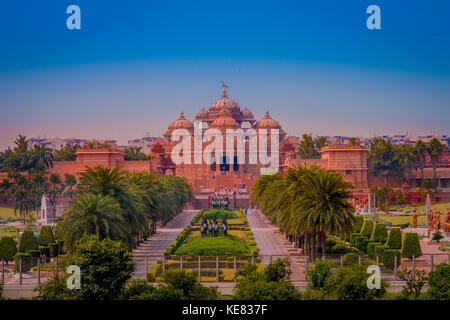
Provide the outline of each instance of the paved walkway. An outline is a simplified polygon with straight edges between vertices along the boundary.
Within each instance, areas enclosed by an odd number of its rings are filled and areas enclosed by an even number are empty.
[[[251,215],[247,214],[247,220],[253,234],[259,250],[259,256],[261,257],[263,264],[268,264],[271,260],[273,261],[279,257],[282,258],[290,257],[291,265],[291,281],[304,281],[304,274],[305,266],[304,257],[301,257],[297,254],[298,250],[293,248],[291,244],[288,241],[284,240],[284,236],[280,235],[277,227],[271,224],[266,217],[261,214],[258,210],[253,209]]]
[[[165,250],[183,229],[187,226],[198,211],[199,210],[186,210],[167,223],[164,227],[158,228],[156,234],[140,245],[137,249],[133,250],[133,260],[135,263],[135,269],[134,276],[144,278],[146,275],[145,265],[148,258],[147,268],[149,269],[152,264],[163,258]]]

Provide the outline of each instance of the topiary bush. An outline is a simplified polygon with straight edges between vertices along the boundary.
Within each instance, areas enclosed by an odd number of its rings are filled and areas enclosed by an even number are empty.
[[[55,243],[55,239],[52,230],[50,226],[42,226],[41,230],[40,230],[38,238],[38,242],[39,246],[46,246],[51,243]]]
[[[332,249],[332,254],[341,254],[354,253],[358,253],[358,249],[357,249],[353,247],[348,247],[344,244],[336,244]]]
[[[413,256],[417,257],[422,255],[422,253],[419,240],[417,233],[411,232],[406,232],[403,237],[401,252],[402,257],[412,259]]]
[[[325,248],[326,252],[326,253],[330,254],[332,253],[332,249],[337,243],[337,241],[335,239],[331,238],[326,238]]]
[[[367,253],[367,247],[370,242],[370,239],[369,239],[365,237],[363,239],[362,237],[361,245],[361,249],[359,249],[365,253]]]
[[[24,253],[29,251],[30,250],[38,250],[38,244],[35,238],[33,231],[29,230],[25,230],[22,235],[19,246],[19,252]]]
[[[361,216],[356,216],[353,225],[353,232],[356,233],[360,233],[364,222],[364,218]]]
[[[56,243],[50,243],[49,245],[49,249],[50,257],[53,258],[57,257],[59,252],[58,251],[58,244]]]
[[[381,254],[381,262],[385,265],[383,266],[387,268],[393,270],[395,265],[395,256],[397,256],[397,268],[399,267],[401,263],[401,259],[400,250],[392,249],[385,249]]]
[[[373,241],[381,242],[382,243],[386,242],[386,240],[388,236],[386,226],[386,224],[382,223],[377,223],[374,228],[370,239]]]
[[[63,240],[65,236],[65,232],[64,227],[65,221],[63,220],[61,220],[57,222],[55,229],[55,239],[59,240]],[[53,241],[50,242],[54,242],[54,239]]]
[[[401,229],[397,227],[391,227],[389,231],[388,237],[386,242],[387,246],[391,249],[401,249],[402,244],[402,240]]]
[[[17,252],[16,244],[13,238],[7,236],[3,236],[0,240],[0,259],[6,260],[7,264],[9,260],[13,260],[14,257]]]
[[[363,240],[367,239],[367,238],[359,234],[358,234],[354,236],[350,242],[351,246],[352,246],[358,249],[358,250],[362,250],[362,244]]]
[[[368,243],[367,248],[367,253],[369,257],[369,258],[374,259],[375,257],[375,255],[374,250],[375,246],[380,245],[382,244],[379,242],[372,242],[372,241]]]
[[[379,259],[381,258],[381,254],[383,253],[386,248],[383,244],[379,244],[381,245],[375,245],[374,248],[374,258],[379,257]]]
[[[367,236],[365,237],[370,238],[372,234],[373,230],[373,221],[368,219],[365,219],[363,225],[361,229],[361,235],[363,236]]]
[[[349,254],[345,254],[343,258],[343,265],[346,266],[358,263],[359,261],[359,259],[358,254],[354,253],[347,253]]]
[[[15,272],[19,272],[20,268],[20,258],[22,261],[22,272],[26,272],[30,270],[32,267],[33,266],[32,261],[31,255],[28,253],[17,252],[14,258],[15,262]]]

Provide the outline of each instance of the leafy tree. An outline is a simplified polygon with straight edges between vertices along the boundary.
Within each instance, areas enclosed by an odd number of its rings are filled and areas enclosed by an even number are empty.
[[[79,143],[74,145],[66,144],[64,147],[59,150],[54,150],[54,161],[75,161],[76,159],[76,152],[80,147]]]
[[[141,152],[142,148],[143,147],[132,148],[134,147],[129,147],[125,149],[125,160],[132,160],[136,161],[143,160],[151,160],[151,156]]]
[[[239,300],[296,300],[300,299],[301,295],[299,291],[295,287],[290,280],[287,279],[289,272],[285,270],[288,266],[287,258],[283,260],[279,259],[272,263],[276,265],[269,264],[264,270],[260,271],[256,265],[248,264],[242,269],[238,271],[238,276],[244,276],[238,279],[234,289],[234,297]]]
[[[118,298],[127,282],[131,277],[134,267],[131,254],[123,243],[119,241],[114,241],[106,238],[100,241],[98,236],[84,236],[77,242],[75,251],[71,259],[71,263],[80,267],[81,273],[81,289],[75,290],[77,298],[83,300],[105,300]]]
[[[313,266],[308,268],[307,272],[309,281],[309,286],[313,289],[321,289],[321,290],[325,288],[326,281],[331,275],[332,274],[331,269],[332,265],[329,263],[322,260],[319,260],[315,262]]]
[[[50,226],[42,226],[38,237],[38,242],[40,246],[47,246],[51,243],[55,243],[55,239],[52,230]]]
[[[431,299],[440,300],[450,300],[450,264],[446,263],[441,263],[435,266],[435,270],[429,272],[428,276],[428,280],[429,288],[427,293]]]
[[[355,264],[339,268],[338,272],[329,277],[325,285],[328,291],[334,291],[338,300],[371,300],[383,297],[386,293],[389,285],[386,279],[381,279],[381,288],[374,290],[368,289],[367,282],[368,275],[366,271],[367,266],[363,264]]]
[[[426,177],[428,178],[424,178],[423,182],[421,186],[422,187],[417,188],[417,192],[419,192],[423,198],[426,198],[429,194],[431,199],[435,197],[434,196],[438,191],[439,193],[439,188],[435,186],[432,178]]]
[[[66,274],[63,277],[57,276],[49,279],[41,283],[33,290],[38,292],[37,296],[33,299],[40,300],[75,300],[76,298],[75,294],[75,290],[68,289],[67,284],[67,280],[70,275]]]
[[[402,168],[403,172],[403,173],[408,184],[410,183],[411,169],[416,165],[417,161],[417,155],[415,151],[413,146],[409,144],[404,144],[398,149],[399,155],[399,163]]]
[[[421,291],[427,280],[427,274],[425,270],[416,270],[415,273],[411,270],[406,270],[408,269],[403,268],[398,274],[400,280],[406,281],[406,286],[403,287],[402,292],[403,296],[408,297],[412,297],[416,299],[420,296]]]
[[[38,244],[35,238],[33,231],[29,230],[24,230],[22,236],[20,240],[19,248],[19,252],[23,253],[27,252],[31,250],[38,250]]]
[[[390,141],[379,138],[375,138],[370,141],[369,156],[370,161],[372,170],[375,175],[381,175],[384,179],[384,186],[388,188],[388,177],[398,174],[401,168],[397,153],[396,152],[396,148]]]
[[[426,146],[423,142],[422,140],[418,140],[414,146],[414,150],[416,157],[418,166],[421,173],[421,186],[423,185],[424,179],[424,170],[426,158],[427,150]]]
[[[6,264],[8,261],[13,260],[14,257],[17,252],[17,248],[14,239],[11,237],[6,236],[2,236],[0,240],[0,259],[6,260]]]
[[[441,156],[444,150],[445,146],[442,144],[440,142],[437,138],[432,138],[428,144],[426,144],[426,151],[430,157],[433,170],[433,182],[434,186],[437,186],[437,165],[439,157]]]
[[[207,287],[203,286],[198,282],[196,273],[190,273],[183,270],[167,270],[164,274],[164,282],[168,288],[179,290],[183,293],[183,298],[190,300],[213,300],[218,298],[219,294],[217,287]]]
[[[70,174],[66,174],[65,177],[65,183],[64,181],[65,189],[64,194],[68,196],[72,199],[73,196],[75,192],[73,189],[74,187],[77,183],[76,177],[74,175]]]
[[[299,154],[300,158],[309,159],[320,158],[320,149],[326,145],[327,141],[325,137],[312,138],[312,134],[306,134],[306,133],[302,135],[302,139],[300,142],[298,154]]]

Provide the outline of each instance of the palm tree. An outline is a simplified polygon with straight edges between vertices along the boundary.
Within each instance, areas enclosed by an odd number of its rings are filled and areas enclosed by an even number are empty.
[[[133,248],[136,244],[136,237],[141,234],[146,233],[148,229],[147,217],[144,211],[144,204],[142,200],[142,191],[127,183],[125,176],[126,172],[122,171],[120,167],[111,168],[107,168],[103,166],[97,166],[93,168],[87,167],[80,179],[79,192],[88,192],[105,196],[110,196],[117,200],[122,210],[122,214],[125,220],[129,229],[128,245]]]
[[[389,176],[395,175],[400,171],[400,167],[399,160],[396,154],[395,146],[390,141],[379,138],[375,138],[370,141],[370,147],[369,156],[372,168],[373,174],[383,176],[384,182],[385,187],[388,187],[388,180]]]
[[[72,202],[67,213],[67,219],[64,225],[68,247],[72,248],[73,244],[84,234],[95,234],[101,239],[108,237],[114,240],[126,240],[128,230],[126,226],[126,222],[121,213],[121,209],[119,203],[113,198],[109,196],[103,196],[99,194],[86,193],[77,196]]]
[[[433,168],[433,183],[436,187],[437,185],[437,165],[439,157],[442,155],[444,149],[444,145],[440,143],[438,139],[434,138],[432,138],[428,144],[426,146],[426,150],[431,159],[431,163]]]
[[[348,200],[351,196],[349,190],[352,186],[348,183],[344,181],[342,176],[338,173],[328,170],[316,168],[312,170],[307,170],[302,179],[302,193],[293,204],[293,212],[296,222],[306,231],[318,237],[318,241],[321,245],[321,251],[323,256],[325,253],[325,241],[327,233],[336,234],[342,232],[351,232],[354,220],[353,214],[354,209]],[[313,237],[313,250],[315,246],[315,237]]]
[[[28,144],[28,140],[26,137],[19,134],[19,135],[14,142],[16,146],[13,150],[17,153],[25,153],[28,149],[29,145]]]
[[[414,147],[414,151],[416,155],[418,167],[421,172],[421,186],[423,185],[424,179],[424,174],[425,160],[427,152],[427,150],[426,146],[423,142],[422,140],[418,140],[415,145]]]
[[[73,188],[77,183],[76,177],[74,175],[70,174],[65,174],[65,183],[64,181],[65,189],[64,194],[67,195],[72,199],[73,196],[75,192],[73,189]]]
[[[53,162],[54,158],[53,154],[52,149],[48,148],[46,144],[43,144],[39,145],[35,145],[33,150],[32,151],[32,158],[34,158],[36,162],[40,162],[48,169],[53,166]]]
[[[412,146],[408,144],[404,144],[400,147],[399,152],[399,156],[400,164],[403,170],[407,183],[410,184],[410,181],[411,171],[417,162],[417,156],[413,146]]]

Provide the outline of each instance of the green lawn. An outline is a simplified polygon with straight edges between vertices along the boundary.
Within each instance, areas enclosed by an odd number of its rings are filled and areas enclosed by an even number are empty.
[[[408,223],[413,224],[412,214],[408,216],[380,216],[379,219],[392,222],[392,225],[400,225]],[[417,225],[420,226],[423,222],[425,225],[426,221],[426,216],[423,215],[418,217],[418,220]],[[445,215],[441,214],[441,222],[443,222],[445,218]]]
[[[13,208],[1,207],[0,205],[0,217],[15,217],[14,213],[14,209]]]
[[[242,239],[236,236],[228,235],[229,236],[207,237],[203,238],[199,236],[193,237],[188,239],[186,243],[176,250],[175,254],[178,255],[244,255],[250,253],[247,247],[243,243]]]

